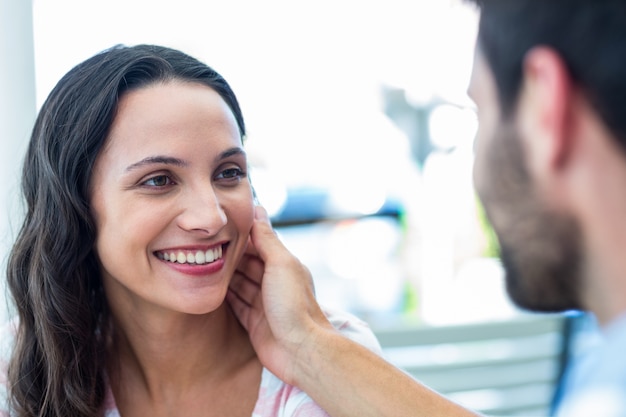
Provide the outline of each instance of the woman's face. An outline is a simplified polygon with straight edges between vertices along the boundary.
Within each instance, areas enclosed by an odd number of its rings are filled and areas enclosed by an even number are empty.
[[[237,124],[230,109],[217,92],[202,84],[176,81],[156,84],[126,93],[120,100],[118,111],[105,145],[96,161],[91,186],[91,203],[97,229],[96,250],[101,266],[104,288],[113,312],[132,313],[153,310],[198,314],[214,311],[222,304],[235,268],[245,249],[253,220],[253,197],[247,174],[247,164]]]

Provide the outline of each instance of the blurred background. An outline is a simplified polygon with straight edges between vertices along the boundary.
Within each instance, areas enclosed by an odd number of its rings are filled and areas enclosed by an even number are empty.
[[[260,202],[268,209],[281,240],[311,269],[321,305],[351,312],[372,324],[388,359],[460,403],[492,415],[546,416],[565,362],[588,340],[571,335],[585,334],[566,317],[531,317],[512,306],[505,294],[496,242],[472,187],[473,141],[477,125],[475,110],[466,93],[471,70],[478,17],[475,9],[461,0],[232,0],[226,1],[168,0],[0,0],[0,247],[2,270],[23,215],[19,191],[20,166],[36,113],[54,85],[72,66],[115,44],[155,43],[180,49],[215,67],[229,82],[240,100],[248,128],[247,146],[253,182]],[[0,324],[11,315],[11,305],[0,302]]]
[[[115,0],[2,0],[2,55],[0,124],[2,128],[2,205],[0,215],[3,255],[8,251],[22,215],[17,184],[20,164],[35,113],[60,77],[79,62],[114,44],[156,43],[178,48],[204,61],[224,75],[238,95],[248,126],[247,148],[250,156],[252,180],[261,203],[267,207],[282,239],[312,270],[321,304],[350,311],[372,322],[398,318],[434,324],[500,318],[515,314],[502,292],[502,274],[495,245],[476,199],[471,183],[472,145],[477,119],[466,92],[472,61],[477,21],[475,9],[459,0],[326,0],[306,1],[268,0],[195,1]]]

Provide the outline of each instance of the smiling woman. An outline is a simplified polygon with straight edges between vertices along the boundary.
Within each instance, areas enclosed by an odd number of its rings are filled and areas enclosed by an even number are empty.
[[[43,105],[34,127],[23,170],[23,188],[28,211],[9,260],[8,284],[18,313],[0,333],[0,416],[123,416],[155,415],[326,416],[325,412],[299,389],[283,383],[262,366],[247,334],[225,301],[229,285],[247,249],[255,214],[254,200],[243,143],[246,129],[238,102],[228,83],[210,67],[179,51],[152,45],[111,47],[76,66],[61,79]],[[344,332],[376,349],[378,345],[370,329],[350,315],[335,312],[330,319]]]
[[[142,323],[150,323],[153,310],[142,305],[165,307],[174,311],[202,314],[217,310],[225,297],[229,281],[244,250],[253,219],[253,201],[252,190],[246,174],[247,164],[237,123],[227,104],[213,88],[192,82],[167,81],[128,92],[119,101],[117,114],[109,132],[107,144],[97,159],[93,170],[91,203],[97,231],[96,248],[102,268],[103,284],[114,311],[122,311]],[[201,254],[202,263],[196,261],[195,254]]]

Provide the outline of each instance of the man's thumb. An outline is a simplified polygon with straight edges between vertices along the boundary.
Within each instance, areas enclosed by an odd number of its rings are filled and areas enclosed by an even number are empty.
[[[255,206],[255,219],[251,234],[252,241],[259,255],[263,261],[267,262],[269,256],[276,251],[286,250],[285,249],[272,227],[267,211],[261,206]]]

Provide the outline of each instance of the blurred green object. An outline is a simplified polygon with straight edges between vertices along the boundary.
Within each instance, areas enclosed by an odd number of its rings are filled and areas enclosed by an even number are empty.
[[[500,258],[500,248],[498,240],[494,230],[488,219],[485,211],[480,199],[476,196],[477,215],[480,227],[484,235],[486,242],[485,248],[483,249],[482,256],[486,257],[495,258]]]
[[[408,317],[418,316],[419,312],[419,294],[418,290],[415,285],[407,281],[404,285],[403,297],[402,304],[402,314]]]

